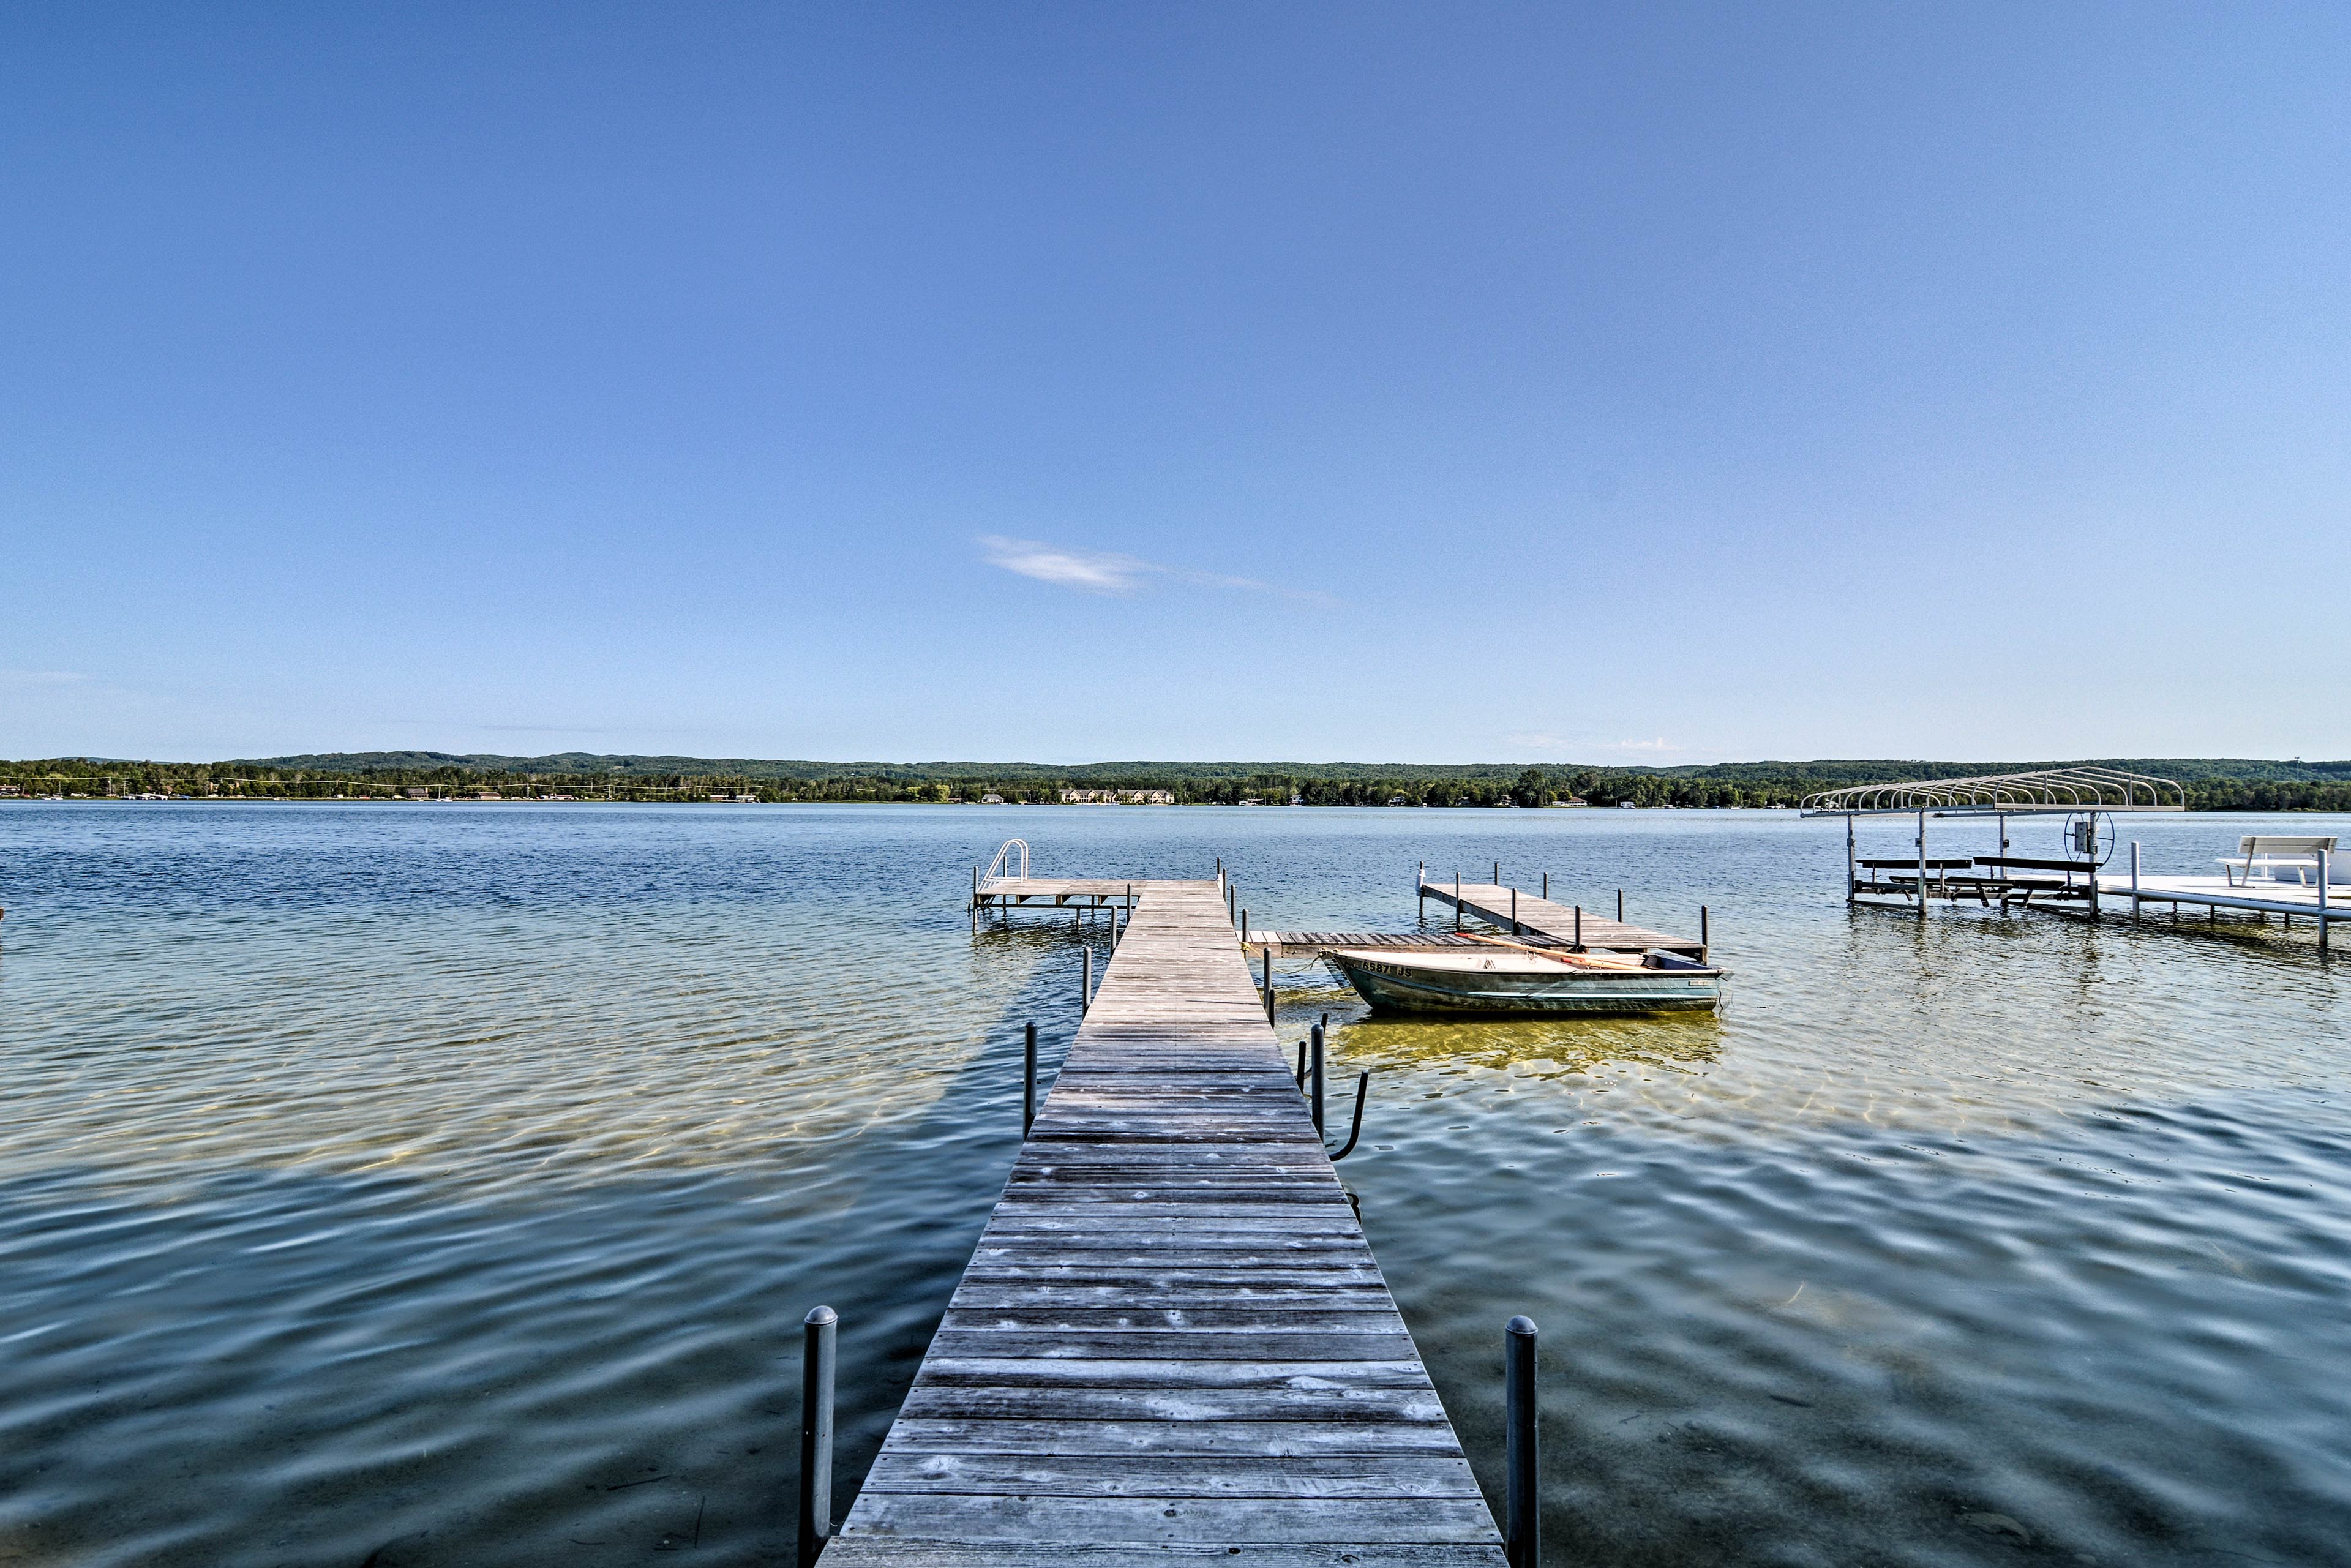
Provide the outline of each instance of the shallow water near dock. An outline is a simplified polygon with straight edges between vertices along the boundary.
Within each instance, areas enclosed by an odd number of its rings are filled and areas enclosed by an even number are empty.
[[[1734,972],[1726,1016],[1465,1024],[1372,1019],[1320,964],[1278,965],[1285,1041],[1332,1014],[1334,1132],[1358,1069],[1374,1073],[1363,1145],[1340,1171],[1490,1499],[1499,1500],[1501,1324],[1521,1311],[1541,1323],[1547,1561],[1624,1564],[2351,1563],[2351,952],[2323,963],[2305,928],[1937,910],[1928,919],[1843,904],[1843,827],[1783,811],[82,804],[0,806],[0,1563],[44,1565],[600,1564],[681,1551],[715,1564],[790,1560],[799,1318],[820,1301],[841,1312],[840,1512],[868,1467],[1018,1151],[1022,1020],[1039,1022],[1048,1070],[1075,1027],[1083,921],[1035,914],[970,930],[969,868],[1019,834],[1040,875],[1207,876],[1221,855],[1259,928],[1409,929],[1416,864],[1536,888],[1677,934],[1710,906],[1716,958]],[[2125,818],[2152,872],[2201,873],[2245,831],[2348,832],[2340,819]],[[1987,852],[1989,825],[1935,823],[1934,852]],[[2054,853],[2053,824],[2014,821],[2012,853]],[[1900,822],[1864,833],[1865,854],[1907,851]]]

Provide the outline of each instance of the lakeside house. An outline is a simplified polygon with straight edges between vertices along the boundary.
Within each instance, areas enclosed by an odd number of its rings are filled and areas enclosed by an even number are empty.
[[[1062,789],[1059,796],[1061,804],[1128,804],[1171,806],[1176,804],[1174,791],[1163,789]],[[1001,803],[998,798],[990,796],[987,799]]]

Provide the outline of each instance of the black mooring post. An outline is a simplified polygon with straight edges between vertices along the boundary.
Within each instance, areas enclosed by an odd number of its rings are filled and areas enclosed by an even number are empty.
[[[831,1516],[837,1313],[828,1306],[817,1306],[807,1314],[804,1323],[801,1453],[798,1561],[800,1568],[813,1568],[823,1544],[831,1532]]]
[[[1507,1557],[1512,1568],[1541,1568],[1536,1385],[1537,1326],[1529,1317],[1517,1315],[1506,1326],[1506,1469],[1507,1472],[1506,1531]]]
[[[1582,914],[1580,904],[1574,906],[1573,918],[1573,949],[1579,952],[1584,950],[1582,936]]]
[[[1616,920],[1618,924],[1622,924],[1624,920],[1624,894],[1621,888],[1616,891]]]
[[[1276,1014],[1275,994],[1271,975],[1272,960],[1271,945],[1270,941],[1263,947],[1263,986],[1267,1017],[1270,1028],[1274,1024]]]
[[[1296,1073],[1296,1082],[1298,1089],[1303,1094],[1305,1088],[1308,1043],[1302,1039],[1298,1042]]]
[[[1320,1023],[1311,1029],[1310,1051],[1311,1106],[1313,1124],[1319,1137],[1324,1130],[1325,1103],[1324,1030]]]
[[[1708,962],[1710,949],[1710,933],[1709,912],[1708,906],[1702,904],[1700,912],[1700,962]]]
[[[1035,1118],[1037,1071],[1037,1026],[1031,1021],[1025,1026],[1023,1132],[1024,1140],[1029,1136]]]

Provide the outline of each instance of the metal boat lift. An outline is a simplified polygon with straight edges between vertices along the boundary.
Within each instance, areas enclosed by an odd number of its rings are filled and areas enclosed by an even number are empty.
[[[1802,800],[1803,816],[1846,819],[1847,903],[1858,903],[1865,895],[1893,894],[1914,899],[1923,919],[1929,896],[1974,897],[1980,904],[2018,900],[2080,901],[2094,919],[2099,914],[2100,819],[2133,812],[2186,810],[2185,789],[2176,781],[2099,767],[2075,767],[2009,774],[1856,786],[1813,794]],[[1931,861],[1927,851],[1928,818],[1992,818],[1998,825],[1995,854]],[[2076,817],[2067,841],[2075,860],[2011,858],[2006,820],[2012,815]],[[1915,859],[1901,861],[1857,861],[1854,823],[1858,817],[1916,816]],[[1991,868],[1990,877],[1973,873],[1978,865]],[[2044,873],[2015,877],[2014,872]],[[2105,841],[2111,847],[2111,820]]]

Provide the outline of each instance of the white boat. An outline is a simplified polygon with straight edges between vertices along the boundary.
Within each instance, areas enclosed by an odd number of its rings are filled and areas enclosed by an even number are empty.
[[[1718,1010],[1722,998],[1724,971],[1683,956],[1655,949],[1638,955],[1544,949],[1496,942],[1491,948],[1403,952],[1375,949],[1334,949],[1326,955],[1374,1010],[1478,1014],[1576,1013],[1606,1014]]]

